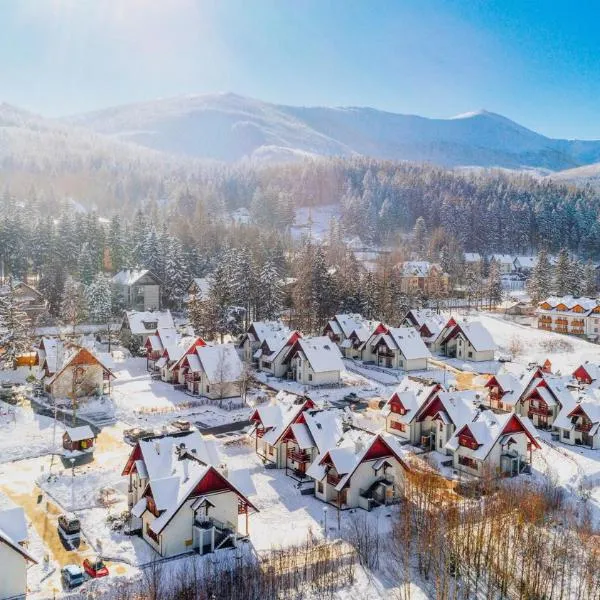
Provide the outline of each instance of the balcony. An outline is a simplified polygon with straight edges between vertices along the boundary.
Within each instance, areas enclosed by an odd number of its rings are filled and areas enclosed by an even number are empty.
[[[296,449],[288,449],[287,455],[289,459],[295,462],[301,463],[305,463],[310,461],[310,457],[307,452]]]
[[[592,427],[592,422],[588,421],[584,421],[575,424],[575,431],[584,432],[586,433],[590,431]]]
[[[258,428],[257,427],[255,431],[257,439],[258,438],[262,438],[263,437],[265,433],[265,429],[262,427]]]
[[[528,413],[528,418],[531,418],[532,415],[546,416],[550,416],[553,414],[552,410],[546,407],[540,407],[530,406]]]
[[[342,476],[338,474],[331,473],[327,473],[327,482],[328,484],[336,487],[342,478]]]

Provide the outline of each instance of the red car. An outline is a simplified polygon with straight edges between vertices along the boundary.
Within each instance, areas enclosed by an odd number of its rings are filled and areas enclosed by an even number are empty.
[[[108,569],[104,563],[98,556],[94,558],[88,559],[86,558],[83,562],[83,567],[88,576],[92,578],[97,578],[107,576],[109,573]]]

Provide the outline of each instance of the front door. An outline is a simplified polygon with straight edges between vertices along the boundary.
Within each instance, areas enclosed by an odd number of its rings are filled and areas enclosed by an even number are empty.
[[[338,496],[340,508],[343,504],[347,504],[347,488],[344,488],[339,494]]]

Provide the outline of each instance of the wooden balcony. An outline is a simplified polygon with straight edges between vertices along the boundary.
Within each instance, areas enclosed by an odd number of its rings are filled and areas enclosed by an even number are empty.
[[[582,421],[584,422],[579,422],[575,424],[575,430],[577,431],[584,432],[588,432],[591,430],[592,426],[592,422],[588,421]]]
[[[530,406],[528,413],[528,418],[532,417],[529,415],[549,416],[553,414],[551,409],[550,409],[546,407],[536,407]]]
[[[302,463],[306,463],[310,461],[310,457],[308,453],[304,451],[297,449],[288,449],[287,458],[295,462]]]
[[[263,437],[265,433],[265,429],[261,427],[260,428],[256,428],[255,432],[257,438],[261,438]]]
[[[336,486],[340,481],[342,477],[341,475],[332,473],[327,473],[327,482],[329,485]]]

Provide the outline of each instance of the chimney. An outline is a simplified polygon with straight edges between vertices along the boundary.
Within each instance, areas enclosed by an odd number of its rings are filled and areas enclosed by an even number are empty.
[[[182,460],[183,465],[183,471],[184,477],[183,482],[187,482],[189,478],[189,464],[188,460],[184,457]]]

